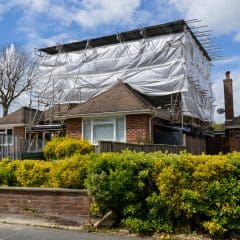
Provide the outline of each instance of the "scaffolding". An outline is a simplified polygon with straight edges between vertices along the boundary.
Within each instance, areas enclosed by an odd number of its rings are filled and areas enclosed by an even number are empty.
[[[56,123],[54,117],[56,106],[64,104],[66,106],[62,113],[66,118],[71,104],[84,102],[93,97],[107,90],[120,81],[128,84],[134,89],[154,101],[157,99],[158,107],[169,110],[172,117],[179,120],[183,126],[185,117],[199,119],[204,122],[211,122],[213,118],[213,103],[214,99],[212,89],[210,76],[211,66],[211,60],[205,48],[211,50],[216,48],[208,48],[210,40],[209,32],[201,29],[206,26],[195,27],[194,25],[199,20],[192,20],[184,22],[184,27],[182,31],[164,34],[154,34],[147,28],[142,28],[134,31],[135,37],[132,32],[121,33],[111,36],[113,44],[100,44],[96,46],[94,41],[88,40],[79,43],[81,48],[74,48],[74,43],[66,49],[66,44],[60,44],[51,49],[51,54],[42,54],[40,63],[39,74],[40,90],[37,97],[38,101],[38,109],[41,109],[42,115],[37,123],[35,115],[29,127],[29,131],[31,134],[31,126],[36,125],[43,121],[43,116],[47,109],[50,109],[50,120],[46,123],[50,125],[57,124],[63,126],[64,122]],[[130,40],[125,36],[134,36]],[[212,57],[218,59],[218,54]],[[188,25],[192,24],[192,30]],[[199,43],[202,38],[203,44]],[[106,41],[111,37],[106,37]],[[164,99],[168,99],[167,103]]]

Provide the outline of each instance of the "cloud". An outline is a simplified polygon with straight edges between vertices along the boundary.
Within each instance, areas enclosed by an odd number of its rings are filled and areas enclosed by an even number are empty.
[[[240,26],[240,16],[239,12],[240,6],[240,0],[200,0],[202,1],[196,0],[169,0],[170,3],[175,7],[177,11],[179,11],[184,18],[189,19],[198,19],[203,20],[204,24],[208,24],[210,28],[214,30],[217,34],[227,34],[231,32],[235,32],[239,30]]]
[[[134,13],[134,12],[140,4],[140,0],[123,0],[119,1],[99,0],[82,0],[83,8],[80,8],[74,11],[74,13],[72,16],[72,21],[74,21],[78,24],[83,27],[95,27],[101,24],[110,24],[113,22],[118,22],[121,24],[126,24]]]

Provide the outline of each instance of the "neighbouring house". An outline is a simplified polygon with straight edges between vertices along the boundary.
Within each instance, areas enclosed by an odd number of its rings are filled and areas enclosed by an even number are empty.
[[[28,136],[27,128],[30,124],[31,123],[35,123],[40,120],[39,119],[41,116],[41,112],[40,112],[35,109],[30,108],[26,107],[21,107],[21,108],[1,118],[0,119],[0,145],[1,147],[0,156],[3,157],[7,156],[13,159],[15,158],[19,158],[21,153],[25,148],[26,147],[25,142]],[[36,146],[35,144],[34,147]]]
[[[0,119],[0,132],[1,136],[10,136],[9,140],[11,142],[12,142],[12,138],[11,136],[17,136],[21,138],[21,139],[25,139],[26,137],[27,132],[26,131],[26,127],[32,122],[36,123],[39,119],[41,114],[41,112],[39,112],[35,109],[31,109],[28,107],[21,107],[21,108],[13,112],[8,114],[8,115],[1,118]]]

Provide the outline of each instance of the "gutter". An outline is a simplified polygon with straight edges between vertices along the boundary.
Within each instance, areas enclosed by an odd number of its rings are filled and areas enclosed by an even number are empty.
[[[143,114],[149,114],[153,115],[156,111],[155,111],[151,109],[147,109],[145,110],[141,110],[125,111],[111,112],[97,113],[79,114],[74,114],[68,115],[68,114],[63,116],[59,116],[54,119],[58,120],[63,120],[68,119],[81,118],[98,117],[111,116],[126,115]]]

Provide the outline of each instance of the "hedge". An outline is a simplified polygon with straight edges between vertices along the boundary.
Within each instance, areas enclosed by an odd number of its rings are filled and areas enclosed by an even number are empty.
[[[94,149],[92,145],[87,141],[84,140],[67,137],[58,137],[54,138],[46,144],[43,150],[43,152],[45,159],[49,160],[64,159],[65,157],[69,157],[77,153],[83,155],[83,154],[87,154],[93,151]]]
[[[3,160],[0,164],[0,185],[19,186],[81,188],[85,186],[95,201],[91,208],[102,215],[111,210],[116,214],[116,224],[121,225],[131,231],[148,234],[154,232],[172,232],[181,231],[190,232],[194,231],[208,233],[213,236],[220,236],[226,238],[230,236],[240,237],[240,153],[210,156],[204,154],[196,156],[187,153],[175,154],[164,154],[159,152],[148,154],[125,151],[121,153],[105,153],[99,154],[93,153],[85,155],[76,154],[61,160],[51,161],[37,161],[33,160],[13,161]]]
[[[102,214],[109,210],[115,211],[114,212],[123,226],[133,231],[142,233],[161,232],[188,231],[206,232],[213,236],[240,235],[240,154],[236,153],[225,155],[210,156],[206,155],[195,156],[187,153],[182,153],[178,155],[174,154],[153,153],[149,154],[125,152],[120,154],[116,153],[103,154],[96,157],[89,164],[86,185],[90,193],[94,198],[99,209]]]

